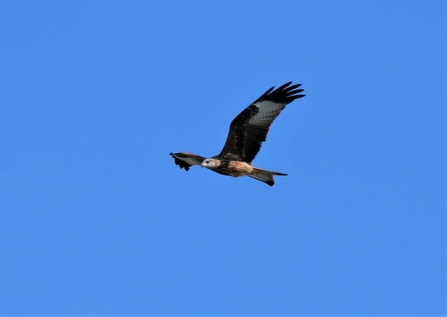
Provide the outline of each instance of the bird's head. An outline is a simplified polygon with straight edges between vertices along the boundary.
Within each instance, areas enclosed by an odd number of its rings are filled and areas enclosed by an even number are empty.
[[[205,159],[202,163],[201,166],[204,167],[211,169],[216,168],[220,165],[220,161],[216,159],[211,158],[207,158],[209,159]]]

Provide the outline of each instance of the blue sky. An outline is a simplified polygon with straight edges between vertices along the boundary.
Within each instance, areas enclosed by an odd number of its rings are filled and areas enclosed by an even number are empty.
[[[444,314],[446,309],[446,2],[442,1],[20,1],[0,1],[0,9],[0,251],[0,314]],[[231,120],[268,88],[289,82],[302,83],[307,96],[290,104],[277,119],[253,165],[290,174],[276,179],[274,188],[249,178],[227,178],[195,166],[188,173],[175,166],[169,152],[187,151],[210,157],[221,151]]]

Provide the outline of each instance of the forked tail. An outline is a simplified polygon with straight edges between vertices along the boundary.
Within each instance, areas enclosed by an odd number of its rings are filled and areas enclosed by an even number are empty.
[[[289,174],[286,174],[264,170],[257,168],[253,168],[253,170],[248,176],[260,181],[261,181],[269,185],[269,186],[273,186],[274,184],[274,180],[273,176],[286,176]]]

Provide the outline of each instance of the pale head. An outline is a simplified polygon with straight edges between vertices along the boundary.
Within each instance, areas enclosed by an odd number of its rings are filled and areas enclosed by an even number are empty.
[[[211,169],[216,168],[220,165],[220,161],[218,159],[208,158],[203,161],[201,165],[203,167],[209,168]]]

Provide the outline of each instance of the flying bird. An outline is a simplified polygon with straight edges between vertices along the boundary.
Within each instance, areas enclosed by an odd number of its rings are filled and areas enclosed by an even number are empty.
[[[260,169],[252,166],[252,162],[261,148],[262,142],[266,141],[266,137],[273,122],[283,109],[290,103],[296,99],[304,97],[303,89],[297,89],[302,85],[289,82],[274,90],[273,86],[245,109],[231,122],[228,137],[222,150],[219,154],[209,158],[186,152],[170,153],[174,160],[175,164],[187,171],[193,165],[199,165],[209,169],[220,174],[235,177],[248,176],[272,186],[274,185],[274,181],[273,176],[286,176],[287,174]]]

